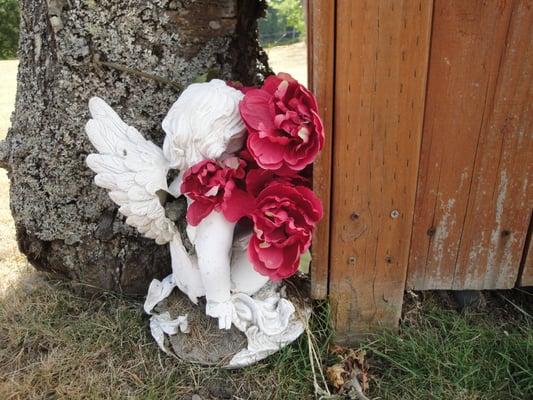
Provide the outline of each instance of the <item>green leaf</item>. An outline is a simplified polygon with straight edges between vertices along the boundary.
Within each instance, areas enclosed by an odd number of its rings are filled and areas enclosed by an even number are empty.
[[[303,273],[308,274],[309,272],[309,268],[311,260],[312,259],[311,254],[309,250],[306,251],[306,252],[302,254],[300,258],[299,271]]]
[[[207,82],[208,72],[201,74],[197,76],[196,77],[193,81],[193,83],[203,83]]]
[[[215,68],[210,69],[204,73],[197,76],[193,81],[193,83],[204,83],[209,81],[213,79],[219,78],[221,74],[219,69]]]

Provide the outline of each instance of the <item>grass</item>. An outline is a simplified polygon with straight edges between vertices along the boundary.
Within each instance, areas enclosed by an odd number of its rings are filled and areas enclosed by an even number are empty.
[[[29,399],[52,398],[75,399],[167,399],[186,398],[195,393],[203,398],[284,399],[311,398],[312,378],[307,356],[307,340],[305,336],[294,345],[281,351],[266,362],[243,370],[231,371],[214,368],[204,368],[184,363],[160,352],[148,333],[147,318],[143,315],[140,302],[134,299],[108,293],[89,299],[77,297],[67,284],[45,279],[26,269],[16,284],[4,291],[0,311],[0,399]],[[326,307],[322,305],[312,323],[325,352],[329,330],[322,323],[329,320]]]
[[[262,363],[242,370],[232,371],[190,365],[161,353],[149,335],[139,299],[104,293],[90,299],[78,297],[68,284],[47,279],[27,267],[21,267],[17,279],[2,290],[0,313],[0,399],[30,399],[51,398],[74,399],[160,399],[189,398],[196,393],[206,399],[308,399],[313,397],[312,375],[306,336]],[[432,296],[407,310],[399,335],[391,332],[372,337],[360,347],[366,351],[370,369],[370,397],[376,399],[529,399],[533,393],[533,332],[530,318],[521,314],[505,301],[494,299],[484,309],[461,315]],[[335,359],[327,353],[331,332],[327,303],[319,303],[311,323],[321,356],[331,364]],[[514,296],[512,301],[527,310],[528,293],[521,304]]]
[[[184,363],[160,352],[148,333],[147,320],[141,309],[141,300],[108,293],[89,298],[78,297],[69,284],[56,281],[34,271],[17,249],[14,228],[8,205],[8,180],[5,171],[0,171],[0,399],[191,399],[193,394],[199,394],[202,399],[268,399],[299,400],[313,397],[313,377],[306,336],[258,365],[237,371],[205,368]],[[369,398],[378,399],[461,399],[466,400],[533,399],[533,319],[533,298],[530,293],[514,291],[487,295],[488,301],[484,307],[464,314],[458,314],[450,303],[430,294],[412,297],[405,308],[400,333],[388,332],[372,337],[360,346],[367,352],[370,380]],[[0,138],[5,136],[14,99],[15,61],[2,61],[0,67]],[[328,353],[331,331],[328,305],[319,303],[310,324],[321,356],[328,365],[337,361]]]
[[[384,399],[470,399],[474,400],[519,399],[533,399],[533,320],[517,310],[500,296],[508,298],[531,315],[533,300],[533,293],[511,291],[486,294],[487,304],[479,309],[461,314],[438,298],[428,295],[414,307],[416,316],[405,316],[399,335],[390,331],[372,338],[363,346],[370,356],[374,378],[371,387],[371,395]]]

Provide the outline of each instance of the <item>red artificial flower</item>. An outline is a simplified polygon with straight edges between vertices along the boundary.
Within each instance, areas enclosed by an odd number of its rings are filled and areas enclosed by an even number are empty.
[[[302,176],[294,174],[292,175],[278,176],[272,171],[256,168],[247,171],[245,180],[246,184],[246,191],[256,198],[262,190],[267,186],[273,183],[283,183],[290,184],[294,186],[303,186],[310,187],[310,181]]]
[[[275,281],[290,277],[298,270],[301,254],[309,248],[313,231],[323,212],[321,202],[311,190],[303,186],[295,186],[285,182],[278,182],[274,181],[261,191],[257,197],[256,210],[251,214],[254,224],[254,231],[248,247],[249,258],[257,272],[270,278]]]
[[[281,73],[276,76],[269,76],[261,88],[248,90],[240,104],[240,112],[249,132],[247,143],[247,148],[260,167],[269,170],[275,170],[279,174],[288,174],[294,171],[300,171],[313,162],[324,143],[324,136],[323,125],[318,113],[316,101],[313,94],[289,75]]]
[[[185,172],[181,186],[181,192],[189,197],[192,201],[187,210],[187,221],[190,225],[195,226],[214,210],[222,213],[229,222],[236,222],[242,217],[253,211],[254,201],[253,197],[237,185],[244,182],[246,162],[236,157],[232,157],[218,163],[212,160],[205,160],[194,165]]]

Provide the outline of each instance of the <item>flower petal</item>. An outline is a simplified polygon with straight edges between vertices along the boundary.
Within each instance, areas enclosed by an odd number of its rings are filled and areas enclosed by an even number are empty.
[[[210,214],[214,207],[214,203],[199,201],[194,201],[188,206],[186,218],[188,223],[192,226],[197,226],[201,221],[205,217]]]
[[[243,190],[238,188],[234,188],[229,195],[224,197],[224,200],[221,206],[222,211],[224,216],[228,221],[232,222],[236,222],[243,217],[251,214],[255,207],[255,200],[253,196]]]

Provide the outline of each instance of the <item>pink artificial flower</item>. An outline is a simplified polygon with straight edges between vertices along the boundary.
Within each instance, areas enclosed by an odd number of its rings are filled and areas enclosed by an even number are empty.
[[[285,182],[279,182],[273,181],[258,194],[256,208],[251,216],[254,223],[254,231],[248,247],[249,258],[258,273],[268,276],[275,281],[290,277],[298,270],[301,254],[309,248],[316,223],[321,219],[323,212],[321,202],[311,190],[303,186],[295,186]]]
[[[254,198],[238,186],[244,184],[246,162],[236,157],[231,157],[219,163],[212,160],[205,160],[194,165],[185,172],[181,186],[181,192],[187,195],[193,202],[189,205],[186,218],[188,223],[193,226],[197,225],[214,210],[222,213],[228,221],[235,222],[252,211],[254,206]]]
[[[316,101],[312,93],[288,74],[281,73],[276,76],[269,76],[261,88],[248,90],[240,104],[240,113],[249,131],[247,142],[247,148],[261,168],[269,170],[274,170],[279,174],[289,174],[295,171],[300,171],[313,162],[317,155],[324,145],[324,136],[323,125],[318,113]]]

